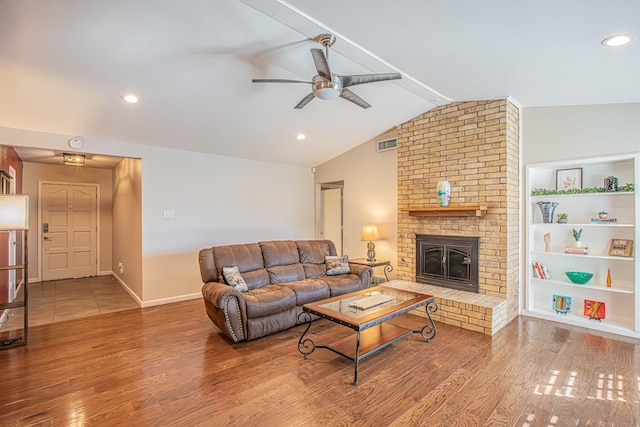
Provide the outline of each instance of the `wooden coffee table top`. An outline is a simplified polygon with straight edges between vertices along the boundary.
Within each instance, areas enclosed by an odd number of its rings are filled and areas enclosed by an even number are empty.
[[[303,305],[303,310],[321,317],[349,327],[355,330],[363,330],[425,305],[434,300],[433,296],[412,291],[406,291],[381,285],[370,288]]]

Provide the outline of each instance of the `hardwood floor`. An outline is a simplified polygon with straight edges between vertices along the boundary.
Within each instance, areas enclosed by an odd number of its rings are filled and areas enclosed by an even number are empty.
[[[254,341],[229,345],[206,317],[202,301],[194,300],[162,306],[130,310],[39,326],[30,329],[29,346],[0,351],[0,425],[94,425],[381,426],[482,426],[566,426],[570,425],[637,426],[640,422],[640,342],[530,318],[518,318],[493,337],[441,324],[436,337],[429,345],[416,333],[365,359],[360,365],[359,386],[353,387],[353,364],[329,351],[319,348],[305,360],[296,348],[303,325]],[[344,337],[351,331],[325,320],[314,323],[313,334],[319,342]],[[393,320],[398,324],[422,326],[423,319],[409,314]]]

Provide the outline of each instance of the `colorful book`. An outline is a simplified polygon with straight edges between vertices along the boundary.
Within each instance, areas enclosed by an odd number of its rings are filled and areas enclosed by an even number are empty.
[[[532,265],[534,272],[534,273],[537,278],[544,279],[546,278],[543,270],[541,266],[537,261],[533,261]]]

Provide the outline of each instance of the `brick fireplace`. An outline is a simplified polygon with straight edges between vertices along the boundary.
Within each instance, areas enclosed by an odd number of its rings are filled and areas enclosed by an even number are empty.
[[[507,99],[453,103],[433,109],[398,126],[398,279],[416,283],[416,234],[479,237],[479,265],[478,294],[506,300],[505,323],[518,315],[519,284],[519,108]],[[489,208],[482,217],[410,217],[407,208],[437,206],[436,183],[446,179],[451,185],[450,206],[471,205],[485,205]],[[445,308],[435,318],[443,322],[460,325],[460,316],[449,316]]]

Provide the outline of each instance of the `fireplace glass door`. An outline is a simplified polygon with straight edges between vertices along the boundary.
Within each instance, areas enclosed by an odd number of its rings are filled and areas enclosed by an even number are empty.
[[[443,236],[433,236],[417,235],[417,263],[416,280],[421,283],[431,284],[465,291],[478,292],[478,270],[477,266],[478,248],[478,238],[467,238]]]

